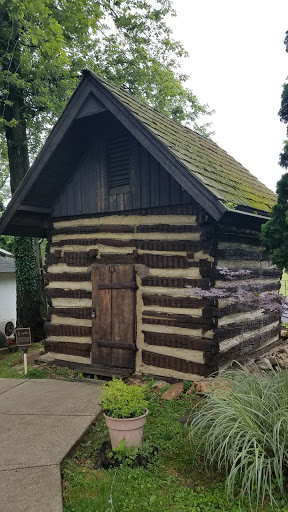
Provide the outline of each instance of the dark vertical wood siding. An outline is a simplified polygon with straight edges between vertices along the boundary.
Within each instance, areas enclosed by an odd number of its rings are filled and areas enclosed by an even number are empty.
[[[107,164],[106,160],[107,152],[107,139],[98,136],[96,140],[92,141],[78,163],[71,179],[55,202],[52,212],[53,217],[122,211],[126,210],[191,203],[192,198],[178,183],[157,161],[150,153],[133,138],[132,142],[131,167],[131,187],[130,192],[112,195],[108,193],[107,172]]]

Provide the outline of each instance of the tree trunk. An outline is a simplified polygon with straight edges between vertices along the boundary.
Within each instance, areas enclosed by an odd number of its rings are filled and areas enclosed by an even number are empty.
[[[15,97],[9,101],[13,101],[13,105],[5,107],[5,120],[11,123],[12,120],[18,121],[17,122],[16,126],[6,126],[6,137],[8,152],[10,175],[10,185],[12,194],[14,194],[23,179],[29,168],[29,159],[27,141],[26,124],[25,120],[21,120],[21,113],[20,98]]]
[[[44,337],[44,323],[46,314],[46,310],[43,289],[43,282],[40,270],[38,254],[38,240],[31,238],[15,237],[15,254],[16,274],[17,296],[17,327],[30,327],[33,342],[41,341]],[[22,112],[24,103],[22,95],[22,90],[17,88],[10,84],[9,101],[11,104],[5,106],[4,117],[7,124],[5,129],[8,152],[10,175],[11,191],[13,195],[17,189],[29,168],[29,159],[27,141],[26,122],[23,118]],[[12,62],[10,70],[14,67],[18,70],[16,63]]]

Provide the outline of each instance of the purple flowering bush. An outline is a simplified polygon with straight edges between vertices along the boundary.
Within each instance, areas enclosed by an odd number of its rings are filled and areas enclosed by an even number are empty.
[[[230,298],[232,299],[231,303],[239,303],[252,304],[256,305],[263,310],[263,313],[269,313],[277,311],[282,314],[284,313],[288,313],[288,301],[285,296],[276,292],[267,292],[263,291],[263,284],[257,282],[256,279],[246,279],[253,273],[249,270],[242,269],[235,271],[227,268],[215,267],[219,274],[224,280],[220,287],[216,286],[211,287],[207,290],[196,287],[187,286],[189,295],[194,295],[208,299],[215,299]],[[245,278],[239,282],[235,281],[240,278]],[[252,291],[248,289],[253,285],[254,290]],[[255,283],[257,283],[257,290],[255,292]]]

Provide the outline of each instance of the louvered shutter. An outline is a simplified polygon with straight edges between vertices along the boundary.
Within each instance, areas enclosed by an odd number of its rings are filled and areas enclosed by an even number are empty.
[[[125,192],[129,190],[130,182],[130,170],[131,166],[130,159],[130,143],[129,138],[124,136],[113,139],[108,145],[108,181],[109,193],[116,193]]]

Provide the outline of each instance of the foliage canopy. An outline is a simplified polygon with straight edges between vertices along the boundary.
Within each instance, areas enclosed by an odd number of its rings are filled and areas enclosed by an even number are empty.
[[[281,121],[286,124],[288,123],[288,82],[284,83],[281,98],[281,104],[279,112],[279,116]],[[284,143],[282,151],[280,155],[280,159],[279,161],[280,165],[286,169],[288,168],[288,140],[285,140]],[[288,30],[285,37],[284,42],[286,49],[287,54],[288,52]],[[287,136],[288,134],[288,127],[287,129]]]
[[[277,265],[281,269],[288,268],[288,173],[282,175],[281,179],[278,181],[276,191],[278,195],[278,201],[272,210],[271,218],[266,224],[262,226],[262,244],[269,253],[273,264]],[[280,120],[288,125],[288,83],[284,83],[281,98],[281,106],[279,112]],[[288,140],[285,140],[281,154],[280,153],[279,163],[283,168],[288,169]],[[288,32],[287,30],[284,42],[287,53],[288,51]],[[288,126],[287,128],[287,136],[288,134]]]
[[[262,244],[269,253],[273,264],[277,265],[281,269],[288,268],[288,175],[286,172],[282,177],[277,184],[278,203],[273,208],[270,220],[262,226]]]
[[[170,0],[145,1],[141,0],[52,0],[2,0],[0,8],[0,84],[2,93],[0,99],[0,120],[4,129],[23,121],[27,124],[29,154],[34,156],[80,79],[80,71],[84,68],[90,68],[129,90],[136,95],[145,99],[151,104],[179,121],[190,121],[197,130],[206,133],[207,126],[198,127],[197,120],[200,114],[209,114],[206,105],[201,105],[192,91],[184,87],[187,77],[179,72],[179,59],[187,55],[181,43],[173,40],[171,30],[167,25],[165,19],[168,14],[175,16]],[[15,110],[17,100],[20,110],[17,117]]]

